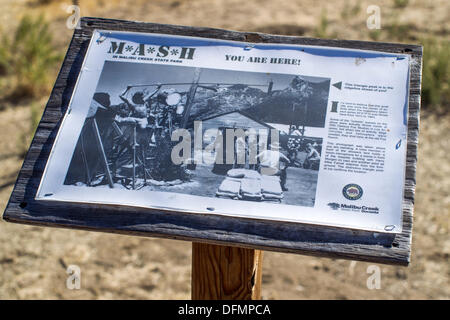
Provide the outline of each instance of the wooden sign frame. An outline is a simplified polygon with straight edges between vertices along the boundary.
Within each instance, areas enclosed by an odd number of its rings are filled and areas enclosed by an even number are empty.
[[[190,27],[94,18],[81,18],[80,28],[76,29],[61,69],[30,148],[27,154],[3,217],[5,221],[37,225],[78,229],[184,240],[196,242],[327,257],[348,259],[400,265],[408,265],[410,260],[411,241],[419,126],[422,50],[421,46],[415,45],[339,40],[330,40],[229,31],[218,29]],[[402,234],[388,234],[306,224],[268,221],[215,215],[183,213],[119,206],[36,201],[35,195],[62,119],[66,111],[94,29],[128,31],[201,37],[261,43],[277,43],[348,48],[407,54],[411,56],[406,175],[404,184],[403,223]]]

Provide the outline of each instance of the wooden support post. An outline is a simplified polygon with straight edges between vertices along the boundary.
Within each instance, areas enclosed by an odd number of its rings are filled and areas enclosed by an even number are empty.
[[[191,295],[193,300],[256,300],[261,299],[262,259],[263,252],[260,250],[248,249],[236,247],[213,245],[193,242],[192,247],[192,266]]]

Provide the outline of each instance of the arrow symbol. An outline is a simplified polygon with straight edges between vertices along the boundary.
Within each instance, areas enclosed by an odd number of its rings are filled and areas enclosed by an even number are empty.
[[[341,90],[342,86],[342,81],[340,82],[335,83],[332,85],[340,90]]]

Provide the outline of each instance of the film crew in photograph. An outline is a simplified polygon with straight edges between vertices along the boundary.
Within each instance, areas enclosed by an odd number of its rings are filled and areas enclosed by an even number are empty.
[[[326,107],[325,86],[316,88],[298,76],[286,76],[281,86],[275,87],[272,78],[265,84],[224,83],[200,82],[200,70],[195,69],[192,82],[174,82],[127,85],[118,95],[118,100],[109,91],[107,86],[95,93],[67,174],[65,184],[93,187],[125,188],[132,190],[164,191],[239,200],[283,202],[310,206],[314,204],[315,190],[318,173],[308,173],[309,170],[319,171],[321,138],[305,136],[305,126],[309,122],[307,99],[314,97]],[[181,150],[182,161],[174,161],[173,156],[179,145],[177,133],[185,129],[187,136],[195,136],[190,141],[200,141],[200,158],[194,146]],[[274,120],[264,118],[261,108],[269,108],[275,111],[277,107],[287,111],[282,119],[274,112]],[[205,162],[207,158],[212,159],[210,166]],[[247,103],[246,109],[241,107],[242,103]],[[213,145],[212,153],[207,151]]]

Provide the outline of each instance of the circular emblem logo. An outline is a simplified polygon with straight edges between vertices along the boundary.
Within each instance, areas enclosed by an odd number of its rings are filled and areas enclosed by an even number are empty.
[[[347,184],[343,189],[343,194],[346,199],[351,200],[357,200],[361,198],[363,194],[363,190],[359,185],[355,184],[351,183],[353,184]]]

